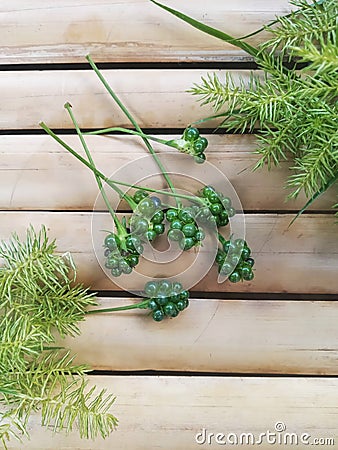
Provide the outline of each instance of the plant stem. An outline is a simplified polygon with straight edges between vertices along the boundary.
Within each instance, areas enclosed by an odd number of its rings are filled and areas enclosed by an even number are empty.
[[[86,58],[89,63],[103,84],[106,89],[117,104],[135,128],[140,134],[143,140],[158,166],[161,172],[172,192],[175,193],[175,188],[162,163],[156,154],[153,148],[147,138],[143,134],[141,129],[136,121],[123,104],[112,89],[97,67],[94,62],[88,54]],[[175,199],[178,207],[181,206],[179,200]]]
[[[117,217],[116,213],[110,204],[109,200],[103,186],[101,179],[98,175],[94,173],[96,181],[100,190],[100,192],[107,207],[110,214],[114,221],[118,234],[122,234],[125,232],[124,228],[121,224]],[[77,133],[79,137],[84,150],[91,165],[96,168],[90,152],[77,122],[73,113],[71,109],[72,107],[68,101],[64,106],[68,112],[75,127]],[[118,194],[123,196],[123,192],[117,187],[114,188]]]
[[[143,138],[144,138],[167,145],[171,141],[167,141],[145,134],[142,132],[132,130],[121,127],[112,127],[110,128],[102,129],[83,133],[83,134],[88,135],[95,135],[104,134],[112,132],[121,132],[139,136]]]
[[[169,192],[167,191],[154,189],[140,186],[115,180],[111,180],[107,177],[89,162],[73,149],[64,141],[51,130],[44,122],[40,122],[39,124],[46,132],[49,135],[70,153],[82,163],[90,169],[93,173],[99,177],[110,186],[114,189],[115,185],[119,185],[127,187],[132,188],[140,189],[144,191],[184,199],[198,203],[204,205],[203,200],[195,196],[188,195]]]
[[[103,313],[121,311],[129,310],[134,309],[144,309],[148,306],[149,300],[147,299],[138,303],[130,305],[124,306],[116,307],[101,309],[92,310],[86,311],[86,314],[90,314]]]

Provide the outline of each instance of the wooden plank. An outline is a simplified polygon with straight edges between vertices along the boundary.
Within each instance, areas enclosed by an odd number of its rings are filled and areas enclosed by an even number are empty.
[[[5,210],[73,210],[92,210],[98,194],[97,186],[89,170],[64,150],[48,136],[32,135],[2,135],[0,139],[0,209]],[[280,168],[276,168],[269,173],[266,169],[254,172],[251,170],[257,160],[257,156],[251,153],[256,149],[255,136],[241,135],[206,135],[209,141],[209,147],[207,151],[208,161],[224,174],[233,186],[245,210],[297,210],[305,204],[306,198],[301,194],[296,201],[285,202],[286,192],[283,185],[289,173],[289,165],[283,163]],[[144,146],[137,137],[125,136],[88,136],[87,141],[98,168],[108,175],[147,154]],[[191,193],[196,193],[199,186],[194,191],[194,183],[190,176],[192,169],[203,172],[201,165],[196,167],[191,159],[178,161],[178,151],[157,144],[153,146],[164,159],[164,164],[169,170],[189,174],[189,178],[175,177],[177,187],[187,188],[187,179]],[[336,190],[332,187],[329,192],[311,205],[311,209],[324,211],[329,210],[336,200]],[[78,137],[71,136],[61,136],[67,143],[80,151]],[[143,183],[156,188],[166,186],[157,178]],[[147,170],[157,172],[157,166],[147,164]],[[179,136],[167,136],[159,136],[168,140]],[[129,172],[127,167],[123,172]],[[211,184],[216,180],[210,179]],[[103,208],[101,201],[99,206]]]
[[[54,435],[49,431],[40,427],[38,415],[30,423],[31,439],[20,446],[13,441],[9,448],[14,449],[55,450],[78,449],[102,450],[115,449],[128,450],[163,449],[188,450],[197,448],[196,436],[203,428],[214,435],[210,444],[204,444],[208,448],[217,449],[220,445],[215,442],[215,434],[224,433],[228,446],[235,441],[232,433],[239,436],[243,433],[252,433],[257,446],[260,433],[276,433],[276,440],[280,437],[282,445],[275,445],[279,448],[292,449],[298,441],[298,448],[305,449],[314,444],[315,439],[330,439],[330,441],[320,441],[323,448],[334,448],[338,440],[337,425],[338,379],[304,378],[186,377],[97,376],[90,378],[91,382],[116,394],[117,400],[112,411],[119,419],[119,427],[107,440],[81,441],[74,432],[67,437],[62,433]],[[262,437],[262,448],[268,449],[273,441],[273,434],[271,434],[268,442],[266,435]],[[255,445],[250,442],[239,447],[248,449]],[[284,430],[283,424],[286,428],[284,432],[276,432],[275,426]],[[287,433],[295,433],[291,441]],[[201,443],[203,436],[199,436]]]
[[[208,275],[193,288],[198,291],[257,292],[321,293],[337,294],[338,290],[337,270],[338,266],[338,244],[336,236],[335,219],[333,215],[305,215],[299,218],[292,227],[288,228],[293,215],[261,214],[250,214],[245,217],[247,234],[246,238],[252,250],[256,263],[255,279],[251,282],[232,284],[228,282],[220,284],[217,281],[216,267],[212,268]],[[1,212],[1,238],[7,238],[15,230],[22,236],[30,223],[36,227],[44,223],[50,231],[50,236],[57,238],[59,251],[63,253],[69,251],[73,254],[78,268],[79,280],[96,290],[105,289],[119,289],[121,278],[115,279],[116,284],[108,278],[99,265],[92,247],[91,222],[92,214],[75,212],[62,213],[34,212]],[[174,260],[164,265],[143,260],[138,269],[150,277],[175,276],[192,265],[196,257],[195,250],[191,250],[180,257],[180,265]],[[112,224],[107,214],[96,212],[95,216],[94,229],[103,230],[112,229]],[[129,276],[127,283],[129,289],[143,289],[143,284]],[[93,236],[97,240],[98,252],[101,252],[101,238],[99,232]],[[201,262],[207,255],[205,248],[201,246]],[[195,266],[188,281],[194,276]]]
[[[225,300],[192,298],[188,309],[176,318],[157,323],[150,318],[147,310],[132,310],[124,312],[89,315],[80,327],[81,335],[74,338],[67,338],[58,342],[78,355],[77,361],[81,363],[87,362],[93,369],[104,370],[162,370],[204,372],[275,374],[315,374],[338,375],[338,338],[337,333],[338,303],[329,301],[315,301]],[[99,298],[99,308],[129,305],[139,300],[113,297],[115,298]]]
[[[0,129],[37,129],[42,119],[52,128],[73,128],[72,122],[63,107],[64,103],[68,101],[74,106],[73,110],[81,127],[88,128],[102,128],[114,126],[129,126],[129,123],[104,88],[93,71],[40,71],[0,72],[0,89],[2,96],[0,111]],[[212,108],[208,106],[201,108],[195,97],[186,92],[194,83],[198,83],[208,72],[207,70],[136,70],[104,70],[103,74],[121,99],[142,127],[155,128],[185,128],[189,123],[213,114]],[[249,71],[239,71],[235,73],[235,80],[240,74],[245,80],[249,79]],[[217,123],[209,121],[207,126],[212,127]],[[220,77],[225,72],[219,71]]]
[[[83,62],[86,54],[90,52],[97,61],[131,62],[182,61],[242,61],[248,57],[234,47],[206,35],[186,25],[146,0],[115,0],[111,1],[93,0],[64,0],[60,1],[48,0],[40,4],[35,0],[16,0],[12,2],[2,2],[0,9],[0,23],[2,31],[0,37],[1,64],[34,63],[56,63]],[[273,5],[268,0],[243,0],[239,3],[234,0],[230,1],[216,0],[207,5],[201,0],[190,2],[184,2],[177,0],[166,0],[165,4],[189,14],[213,27],[219,28],[238,37],[254,31],[275,18],[276,15],[282,15],[290,11],[290,6],[287,0],[274,0]],[[249,42],[256,45],[258,41],[264,39],[265,35],[251,38]]]

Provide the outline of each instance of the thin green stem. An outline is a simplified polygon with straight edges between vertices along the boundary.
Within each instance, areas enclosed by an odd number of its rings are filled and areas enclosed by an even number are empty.
[[[136,121],[123,104],[112,89],[97,67],[94,62],[88,54],[86,58],[89,63],[103,84],[106,89],[117,104],[124,113],[128,119],[139,133],[143,134],[141,129]],[[162,163],[156,154],[152,146],[146,137],[141,136],[144,142],[154,159],[162,173],[168,185],[173,193],[175,193],[175,188]],[[181,206],[178,200],[176,199],[177,206]]]
[[[98,309],[86,311],[86,314],[90,314],[103,313],[121,311],[129,310],[134,309],[146,309],[150,300],[146,299],[138,303],[130,305],[117,307],[108,308],[102,309]]]
[[[142,132],[132,130],[121,127],[110,127],[112,128],[108,128],[84,133],[82,134],[89,135],[95,135],[106,134],[112,132],[121,132],[138,136],[160,143],[164,145],[171,146],[168,141],[158,138],[145,134]]]
[[[101,193],[103,199],[107,207],[110,214],[114,221],[116,227],[119,234],[123,234],[125,232],[124,228],[119,221],[115,211],[110,204],[109,200],[103,186],[101,179],[98,175],[94,173],[95,178]],[[71,104],[67,102],[64,106],[68,112],[75,127],[77,133],[79,137],[84,150],[91,165],[96,168],[90,152],[73,113],[71,109],[72,108]],[[116,192],[120,195],[124,193],[117,187],[115,187]]]
[[[144,191],[174,197],[191,201],[204,205],[203,200],[197,197],[183,194],[174,193],[162,190],[160,190],[144,187],[139,186],[135,184],[126,183],[121,181],[112,180],[107,177],[89,162],[73,149],[64,141],[51,130],[43,121],[39,123],[42,129],[64,148],[76,158],[83,164],[89,168],[93,173],[101,178],[105,182],[114,189],[114,185],[119,185],[131,188],[140,189]]]

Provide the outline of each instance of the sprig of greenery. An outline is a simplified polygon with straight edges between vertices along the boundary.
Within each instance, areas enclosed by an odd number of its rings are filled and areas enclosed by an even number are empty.
[[[28,436],[28,419],[33,412],[40,411],[42,425],[49,426],[55,431],[63,430],[70,431],[77,425],[81,437],[94,438],[99,435],[105,437],[117,426],[117,420],[109,411],[114,401],[114,397],[103,390],[95,393],[95,387],[89,389],[84,375],[88,368],[82,365],[75,365],[69,352],[55,345],[55,335],[57,331],[61,336],[79,334],[78,322],[84,319],[87,307],[96,303],[92,295],[80,285],[75,285],[75,267],[69,254],[59,255],[55,253],[56,248],[55,241],[50,241],[44,226],[37,234],[31,226],[23,242],[15,233],[9,241],[0,243],[0,256],[3,261],[0,271],[0,290],[1,294],[0,313],[0,402],[1,406],[0,423],[0,441],[6,449],[7,441],[13,437],[20,439],[24,436]]]
[[[291,1],[298,9],[285,16],[278,19],[264,28],[271,36],[257,48],[257,52],[246,51],[254,57],[263,75],[252,72],[249,82],[243,79],[236,83],[229,72],[223,81],[215,74],[210,74],[202,79],[201,83],[193,86],[190,92],[199,97],[202,104],[211,104],[222,120],[220,126],[229,132],[253,133],[257,135],[258,146],[257,153],[260,157],[255,167],[278,165],[284,159],[292,162],[292,172],[285,185],[293,190],[288,197],[295,198],[302,190],[310,200],[300,212],[302,212],[331,185],[335,184],[338,171],[338,45],[338,4],[336,0],[322,0],[311,4],[305,0]],[[183,14],[151,0],[174,15],[201,30],[245,50],[241,39],[234,39],[224,34],[210,33],[209,27],[198,22],[198,26]],[[302,63],[302,66],[295,67],[295,62]]]

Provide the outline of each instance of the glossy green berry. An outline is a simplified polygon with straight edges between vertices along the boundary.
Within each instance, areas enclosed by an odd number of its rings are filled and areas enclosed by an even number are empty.
[[[168,297],[164,295],[160,296],[159,295],[156,299],[156,301],[159,306],[163,306],[167,304],[168,300]]]
[[[222,226],[226,226],[229,222],[229,220],[227,212],[224,210],[223,209],[219,215],[220,219],[220,225]]]
[[[153,227],[153,231],[158,235],[163,234],[165,230],[165,225],[161,223],[162,224],[154,224]]]
[[[164,313],[159,309],[155,309],[152,314],[153,319],[158,322],[162,321],[164,318]]]
[[[188,207],[186,207],[179,211],[178,218],[181,220],[185,223],[190,223],[194,221],[194,214],[193,210]]]
[[[154,224],[161,224],[163,222],[164,218],[164,212],[161,210],[159,210],[152,216],[151,221]]]
[[[171,316],[172,318],[177,317],[179,313],[179,310],[176,308],[172,311]]]
[[[182,292],[183,288],[182,284],[179,282],[174,282],[172,285],[172,292],[176,294],[180,294]]]
[[[149,225],[147,219],[143,218],[134,217],[132,223],[133,228],[133,232],[137,234],[144,234],[148,231]]]
[[[108,249],[112,250],[116,250],[119,246],[120,244],[120,240],[118,236],[112,233],[107,236],[106,237],[104,243],[105,246],[109,248]]]
[[[188,250],[192,248],[195,245],[196,241],[194,238],[190,237],[185,237],[187,238],[182,239],[179,243],[181,249],[184,250]]]
[[[232,217],[236,214],[236,210],[232,207],[231,207],[227,209],[228,216],[231,218]]]
[[[176,229],[170,229],[168,232],[168,239],[172,241],[180,241],[182,238],[182,232],[180,230]]]
[[[156,208],[153,202],[150,198],[144,198],[138,205],[138,212],[145,216],[149,218],[152,217],[156,209]]]
[[[129,255],[126,259],[126,261],[130,267],[135,267],[139,262],[139,257],[136,255]]]
[[[250,281],[254,278],[254,274],[252,270],[251,271],[251,272],[242,275],[244,280],[249,281]]]
[[[212,203],[209,208],[212,214],[215,215],[219,215],[223,210],[223,208],[221,204],[217,202],[218,203]]]
[[[158,208],[160,207],[162,202],[161,201],[159,197],[155,196],[151,196],[150,198],[157,209]]]
[[[153,241],[156,238],[157,234],[154,230],[148,230],[146,234],[146,236],[149,241]]]
[[[232,203],[231,202],[230,198],[228,197],[223,197],[221,200],[221,202],[224,208],[226,209],[230,208]]]
[[[242,251],[241,257],[245,260],[249,258],[251,254],[251,250],[247,247],[244,247]]]
[[[195,235],[196,240],[200,242],[204,240],[205,239],[205,235],[204,231],[200,228],[199,228]]]
[[[226,241],[223,245],[223,249],[225,253],[228,253],[229,250],[232,246],[232,244],[230,240]]]
[[[251,266],[246,264],[243,264],[240,270],[241,274],[244,279],[246,279],[251,276],[252,270]]]
[[[181,220],[177,219],[176,219],[171,222],[170,229],[174,229],[181,230],[183,226],[183,224]]]
[[[248,258],[245,260],[246,264],[248,264],[252,267],[253,267],[255,262],[253,258]]]
[[[184,300],[180,300],[176,303],[176,307],[179,311],[183,311],[185,308],[185,302]]]
[[[232,283],[236,283],[240,281],[241,279],[241,274],[240,276],[239,272],[235,271],[234,272],[233,271],[229,277],[229,279]]]
[[[171,282],[166,280],[163,280],[159,283],[158,288],[158,293],[159,295],[163,295],[170,296],[172,287],[172,283]]]
[[[196,154],[198,155],[202,153],[203,153],[206,148],[208,144],[208,142],[206,138],[200,137],[194,142],[193,147],[194,149]]]
[[[178,216],[177,210],[173,209],[168,209],[166,212],[166,219],[170,222],[171,222],[177,218]]]
[[[189,306],[189,302],[188,298],[184,300],[184,309],[185,309]]]
[[[175,314],[176,310],[175,304],[171,302],[168,302],[163,308],[165,315],[169,316],[173,316]]]
[[[158,285],[155,281],[150,281],[146,283],[144,290],[145,294],[150,298],[155,297],[157,293]]]
[[[179,294],[180,300],[184,300],[183,301],[188,299],[189,297],[189,292],[187,291],[183,291]]]
[[[156,303],[155,299],[150,299],[148,303],[148,308],[152,310],[156,310],[158,308],[157,301]]]
[[[140,190],[137,190],[134,195],[133,198],[136,203],[138,203],[143,199],[149,195],[149,194],[144,191]]]
[[[192,142],[196,140],[199,136],[199,132],[197,128],[193,127],[189,127],[184,131],[183,138],[188,141]]]
[[[182,231],[185,237],[189,238],[194,237],[198,230],[198,229],[194,223],[188,223],[190,224],[186,224],[182,227]]]
[[[119,259],[117,257],[113,256],[109,256],[107,259],[105,266],[109,269],[113,269],[119,267]]]
[[[122,273],[119,267],[112,269],[111,272],[112,276],[115,277],[119,277],[121,274]]]
[[[135,250],[141,243],[141,241],[139,237],[135,235],[131,235],[127,237],[125,241],[127,249],[130,250]]]

